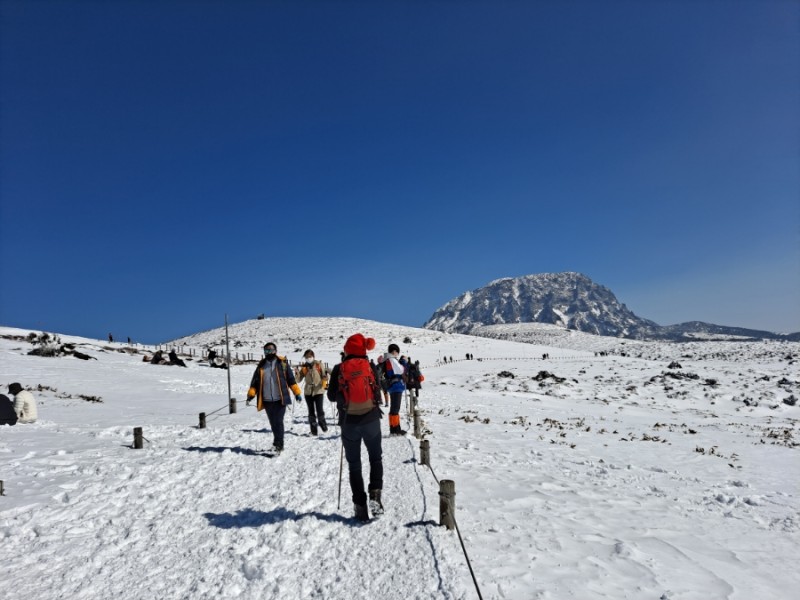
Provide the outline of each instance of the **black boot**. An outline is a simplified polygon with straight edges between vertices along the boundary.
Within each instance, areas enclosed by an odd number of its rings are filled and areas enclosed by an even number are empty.
[[[318,435],[318,431],[316,426],[312,426],[311,429],[311,434],[312,436],[316,436]]]
[[[354,504],[355,515],[355,519],[362,522],[369,522],[369,516],[367,506],[365,505]]]
[[[370,512],[374,517],[378,517],[384,513],[384,509],[381,500],[381,491],[379,488],[374,490],[369,490],[369,501],[368,503]]]

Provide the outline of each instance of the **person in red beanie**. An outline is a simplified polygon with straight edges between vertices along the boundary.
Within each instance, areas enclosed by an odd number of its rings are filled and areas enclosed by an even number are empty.
[[[360,521],[368,521],[370,516],[380,516],[384,511],[381,497],[383,474],[380,417],[381,392],[377,380],[377,375],[367,359],[367,352],[375,348],[375,340],[358,333],[349,337],[344,346],[344,360],[332,369],[326,396],[330,401],[337,402],[344,452],[349,468],[349,478],[356,519]],[[368,495],[364,488],[361,460],[361,441],[366,447],[370,465]]]

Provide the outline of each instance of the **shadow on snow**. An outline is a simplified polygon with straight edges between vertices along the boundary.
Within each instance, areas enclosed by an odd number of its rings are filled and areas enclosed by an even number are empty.
[[[193,447],[182,448],[187,451],[202,452],[211,452],[222,453],[228,451],[240,454],[254,456],[274,457],[273,453],[265,451],[254,450],[249,448],[235,447],[199,447],[193,446]]]
[[[267,512],[250,509],[244,509],[234,513],[224,513],[220,514],[210,513],[204,514],[211,526],[226,529],[256,527],[278,523],[284,521],[296,521],[306,518],[315,518],[323,521],[348,524],[354,526],[360,525],[354,519],[337,514],[326,514],[315,511],[300,513],[284,508],[277,508]]]

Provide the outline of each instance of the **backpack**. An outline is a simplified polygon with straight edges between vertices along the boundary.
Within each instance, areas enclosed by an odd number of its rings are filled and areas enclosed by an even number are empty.
[[[383,392],[387,392],[390,385],[387,376],[385,362],[378,364],[379,380],[378,384]]]
[[[372,368],[368,360],[364,358],[351,358],[342,362],[339,367],[339,375],[338,379],[339,389],[344,398],[344,407],[347,414],[359,415],[369,413],[375,405],[375,393],[377,386]]]

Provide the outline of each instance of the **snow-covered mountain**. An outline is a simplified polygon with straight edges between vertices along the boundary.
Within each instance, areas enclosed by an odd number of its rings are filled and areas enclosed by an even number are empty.
[[[770,332],[715,325],[696,321],[667,326],[661,326],[650,320],[637,316],[608,289],[580,273],[566,272],[540,274],[498,279],[481,288],[466,292],[437,309],[425,324],[425,328],[454,333],[488,335],[487,326],[511,324],[546,324],[597,335],[647,340],[686,341],[696,339],[778,339],[798,341],[800,334],[781,335]],[[488,337],[504,337],[496,329]]]

